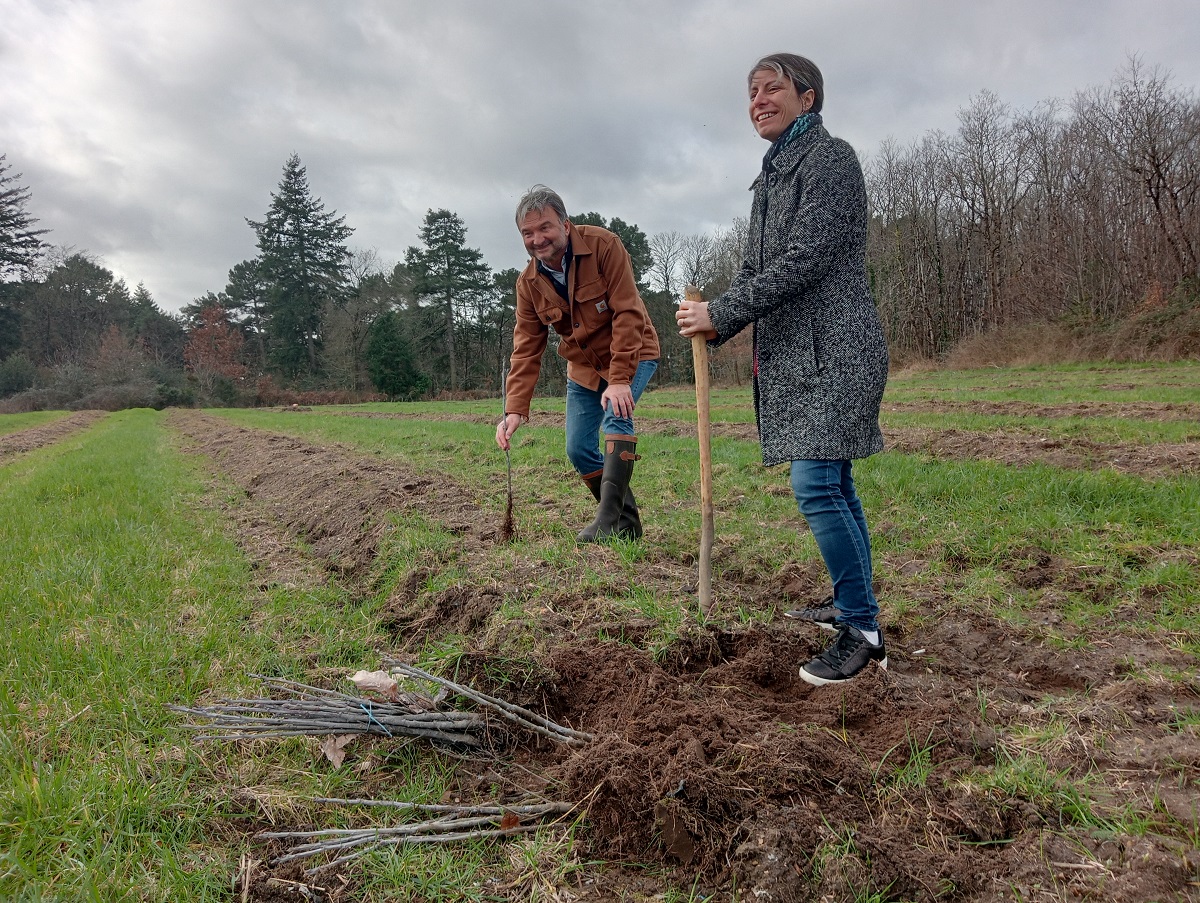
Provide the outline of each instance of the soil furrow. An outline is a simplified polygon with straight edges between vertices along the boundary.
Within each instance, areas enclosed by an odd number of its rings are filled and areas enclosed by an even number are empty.
[[[959,415],[1004,416],[1053,419],[1066,418],[1092,418],[1103,417],[1161,422],[1185,421],[1200,422],[1200,404],[1155,402],[1078,402],[1059,404],[1051,404],[1017,401],[945,401],[889,402],[885,401],[881,409],[886,413],[947,413]]]
[[[173,411],[169,424],[192,441],[196,450],[212,459],[226,476],[273,515],[273,521],[304,540],[329,571],[352,579],[366,576],[376,555],[389,511],[414,511],[444,525],[467,541],[493,542],[499,530],[472,500],[467,491],[444,477],[421,476],[384,460],[334,446],[316,446],[278,434],[242,428],[216,417],[192,411]]]
[[[33,427],[0,437],[0,461],[53,444],[107,416],[105,411],[79,411],[61,419],[44,425]]]
[[[982,432],[888,427],[884,430],[886,450],[907,454],[925,454],[940,460],[988,460],[1014,466],[1026,466],[1037,463],[1059,468],[1088,470],[1109,469],[1132,475],[1153,478],[1200,474],[1200,442],[1139,444],[1135,443],[1106,443],[1074,438],[1030,435],[1006,431]],[[321,411],[328,415],[389,419],[411,419],[494,424],[494,418],[472,414],[445,414],[439,415],[350,411],[344,412]],[[684,436],[694,434],[695,426],[687,422],[657,418],[639,418],[638,434]],[[757,442],[757,430],[754,424],[714,423],[714,437]],[[563,429],[564,416],[556,413],[537,413],[532,424]]]

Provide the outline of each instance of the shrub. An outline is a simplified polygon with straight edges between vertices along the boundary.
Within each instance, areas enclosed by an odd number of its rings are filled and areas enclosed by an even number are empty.
[[[194,392],[190,389],[164,383],[158,383],[155,389],[153,407],[159,411],[168,407],[192,407],[195,403]]]
[[[65,393],[55,388],[38,388],[25,391],[12,396],[0,402],[0,413],[28,413],[37,411],[58,410],[67,410],[72,399]]]
[[[76,410],[95,410],[116,411],[131,408],[153,408],[157,395],[157,385],[148,381],[138,380],[112,385],[101,386],[69,404],[69,408]]]
[[[32,388],[35,383],[37,375],[36,369],[27,356],[22,351],[11,355],[0,363],[0,399]]]

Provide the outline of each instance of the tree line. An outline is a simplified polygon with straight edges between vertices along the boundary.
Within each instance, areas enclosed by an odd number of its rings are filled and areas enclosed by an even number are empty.
[[[245,219],[256,238],[257,256],[231,266],[225,287],[195,299],[175,315],[163,312],[142,284],[132,290],[89,255],[49,247],[28,208],[32,195],[0,155],[0,393],[8,408],[275,403],[285,399],[350,400],[375,394],[394,399],[495,395],[500,391],[511,346],[517,270],[493,271],[467,240],[467,226],[453,211],[430,209],[403,261],[385,262],[373,251],[351,248],[352,227],[313,194],[300,157],[292,155],[261,219]],[[1019,324],[1052,320],[1101,327],[1148,310],[1168,310],[1196,320],[1200,251],[1200,106],[1193,91],[1173,85],[1169,76],[1132,59],[1111,83],[1019,113],[985,90],[960,111],[955,133],[932,132],[906,145],[889,140],[864,162],[871,208],[867,267],[895,359],[938,358],[966,339]],[[740,218],[710,234],[645,233],[636,225],[590,212],[571,216],[574,223],[605,226],[621,236],[663,345],[659,384],[692,380],[690,345],[675,332],[673,310],[685,284],[696,284],[708,298],[723,292],[739,269],[748,223]],[[725,384],[750,378],[752,352],[745,334],[713,356],[714,377]],[[557,393],[566,375],[552,335],[538,392]]]
[[[1057,321],[1107,325],[1146,310],[1173,308],[1195,319],[1200,241],[1200,104],[1193,90],[1173,86],[1169,75],[1132,58],[1111,84],[1077,93],[1069,103],[1046,102],[1027,112],[1016,112],[985,90],[959,112],[955,134],[932,133],[907,145],[887,142],[866,166],[872,210],[869,256],[870,275],[894,354],[908,357],[938,357],[963,339],[1018,323]]]

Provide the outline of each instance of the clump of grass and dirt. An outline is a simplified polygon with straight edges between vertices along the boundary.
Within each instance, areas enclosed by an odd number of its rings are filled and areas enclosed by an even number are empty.
[[[572,539],[593,503],[561,461],[561,403],[546,399],[513,450],[515,538],[505,541],[506,477],[485,410],[470,404],[150,415],[206,482],[204,516],[225,528],[254,570],[238,607],[258,652],[221,654],[221,669],[163,701],[219,695],[239,664],[331,686],[348,671],[394,657],[418,662],[595,736],[580,749],[515,734],[486,758],[465,758],[387,740],[357,741],[337,769],[302,741],[192,748],[168,733],[159,743],[166,774],[183,764],[220,782],[219,790],[186,780],[179,803],[213,831],[244,899],[295,899],[298,886],[325,899],[385,899],[401,885],[416,898],[875,900],[1188,900],[1200,895],[1200,684],[1196,677],[1200,583],[1200,438],[1189,416],[1200,404],[1200,372],[1194,366],[918,374],[892,381],[884,419],[890,450],[855,467],[875,533],[877,582],[891,662],[844,687],[810,689],[796,672],[827,638],[780,616],[827,593],[816,549],[800,525],[784,479],[760,467],[744,391],[717,392],[715,613],[702,619],[695,610],[696,478],[687,393],[656,391],[644,396],[637,484],[648,531],[643,542],[579,548]],[[570,833],[551,828],[532,839],[385,854],[309,876],[294,863],[271,867],[272,848],[252,840],[263,827],[328,827],[357,817],[312,805],[312,795],[480,801],[538,796],[579,804]],[[216,603],[190,599],[193,620]]]

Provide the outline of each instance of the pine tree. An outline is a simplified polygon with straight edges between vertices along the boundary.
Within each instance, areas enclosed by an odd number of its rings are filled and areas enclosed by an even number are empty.
[[[37,221],[24,209],[30,197],[30,190],[17,184],[20,174],[6,175],[10,168],[4,163],[7,155],[0,155],[0,281],[29,274],[45,246],[40,237],[49,230],[32,228]]]
[[[387,395],[390,400],[413,400],[428,391],[430,380],[417,369],[411,347],[403,333],[399,316],[394,312],[388,312],[376,319],[369,329],[366,358],[369,375],[376,388]]]
[[[259,369],[265,370],[267,366],[266,304],[270,294],[270,285],[264,275],[261,259],[255,258],[237,264],[228,271],[228,283],[222,295],[225,307],[230,312],[230,320],[241,327],[253,347]]]
[[[318,372],[323,313],[327,301],[344,289],[349,251],[344,242],[354,231],[335,212],[326,212],[322,201],[311,194],[305,168],[294,153],[285,164],[278,191],[272,195],[270,207],[262,222],[247,221],[257,235],[262,277],[270,284],[265,309],[272,358],[281,371],[290,376],[314,375]]]
[[[132,327],[134,337],[150,360],[163,367],[183,367],[183,350],[186,338],[183,326],[178,318],[162,311],[144,285],[139,283],[132,297],[134,311]]]
[[[479,250],[466,246],[466,226],[457,215],[445,209],[435,211],[430,209],[418,234],[424,248],[409,247],[406,252],[405,265],[413,281],[413,291],[419,301],[435,307],[440,313],[438,331],[445,351],[450,391],[457,391],[460,386],[460,358],[456,333],[461,319],[481,295],[490,294],[493,290],[491,273]]]

